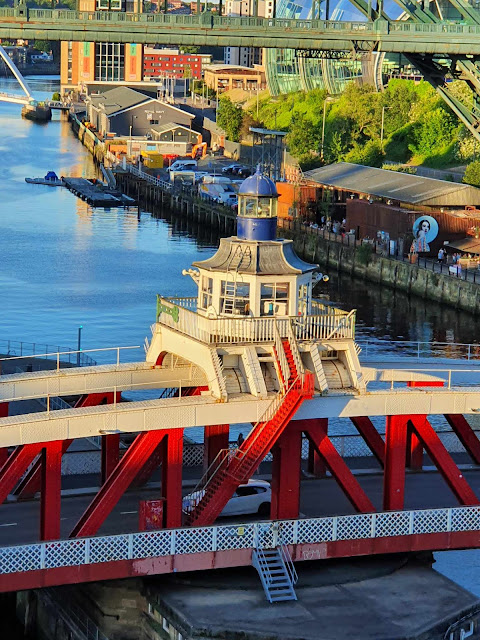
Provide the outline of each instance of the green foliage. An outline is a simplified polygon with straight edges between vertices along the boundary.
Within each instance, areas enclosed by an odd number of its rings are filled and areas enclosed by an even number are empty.
[[[371,244],[362,244],[356,251],[356,256],[358,260],[361,264],[368,265],[372,257],[373,249]]]
[[[414,127],[414,140],[409,149],[414,153],[424,156],[430,155],[440,147],[448,145],[453,139],[453,133],[458,125],[453,115],[445,109],[442,104],[442,106],[429,111],[423,114]]]
[[[236,105],[227,97],[222,97],[220,98],[217,109],[217,125],[224,130],[228,139],[234,142],[238,142],[240,138],[240,130],[242,125],[243,117],[242,109]]]
[[[184,46],[181,48],[181,52],[185,54],[189,54],[194,55],[199,53],[200,47],[196,46]]]
[[[55,101],[59,101],[61,100],[61,96],[59,92],[54,92],[52,95],[52,100]]]
[[[357,164],[368,166],[381,168],[384,160],[385,154],[381,147],[380,141],[371,139],[367,141],[364,146],[355,145],[353,149],[345,156],[345,161]]]
[[[414,123],[407,123],[392,133],[385,143],[384,148],[387,158],[393,161],[402,162],[407,162],[411,155],[409,150],[411,145],[414,144]]]
[[[463,179],[463,182],[474,186],[479,187],[480,185],[480,161],[474,161],[467,165]]]

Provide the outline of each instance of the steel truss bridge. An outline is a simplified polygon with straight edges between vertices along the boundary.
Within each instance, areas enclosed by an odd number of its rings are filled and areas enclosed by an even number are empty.
[[[351,0],[352,4],[365,16],[366,22],[348,22],[325,20],[266,19],[257,17],[243,18],[217,16],[208,12],[185,16],[162,14],[141,14],[117,12],[81,12],[65,10],[30,9],[20,3],[16,8],[0,8],[0,38],[13,38],[82,41],[127,42],[174,45],[254,46],[270,48],[286,48],[309,51],[343,51],[360,52],[379,51],[405,54],[409,60],[433,86],[474,136],[480,140],[480,12],[466,0],[449,0],[445,9],[456,16],[455,20],[445,21],[440,9],[430,10],[432,5],[414,1],[396,0],[402,12],[402,20],[391,19],[382,8],[382,2],[377,10],[364,0]],[[447,85],[452,78],[465,82],[472,91],[472,98],[462,101]]]
[[[0,376],[0,477],[0,505],[13,493],[19,501],[39,494],[39,541],[22,545],[23,532],[14,537],[15,543],[0,546],[0,592],[113,578],[248,565],[255,549],[287,545],[295,561],[408,551],[480,547],[480,500],[431,424],[429,416],[444,415],[475,466],[480,466],[480,440],[463,416],[480,411],[480,368],[467,361],[420,366],[408,361],[385,368],[372,363],[362,368],[363,394],[330,391],[328,396],[309,393],[282,418],[287,424],[270,449],[273,456],[271,521],[219,526],[213,524],[222,508],[221,500],[210,500],[210,510],[182,518],[182,477],[183,437],[190,427],[205,425],[204,466],[215,475],[219,458],[228,448],[229,424],[243,420],[257,423],[255,429],[272,424],[279,414],[277,406],[271,419],[272,394],[263,400],[248,393],[235,394],[222,403],[209,392],[205,372],[197,366],[170,361],[121,363],[119,348],[115,364],[61,369],[61,354],[49,354],[58,364],[54,370]],[[61,459],[74,439],[94,436],[101,438],[102,484],[67,537],[61,526]],[[105,534],[104,524],[130,486],[142,486],[159,466],[162,474],[163,530],[133,533]],[[383,471],[383,497],[378,511],[328,435],[328,419],[341,417],[352,423]],[[299,519],[302,434],[308,439],[311,454],[310,469],[319,479],[328,471],[358,514]],[[425,451],[460,504],[456,507],[404,510],[406,470],[421,470]],[[9,416],[9,403],[34,398],[44,399],[46,412]],[[164,389],[158,400],[120,402],[122,390]],[[384,438],[371,421],[373,416],[386,416]],[[137,434],[127,450],[120,447],[120,433]],[[78,396],[74,408],[53,402],[55,398]],[[0,524],[8,528],[9,505],[0,506]],[[248,468],[252,474],[265,454],[265,447]],[[339,320],[335,330],[345,332],[344,322]]]

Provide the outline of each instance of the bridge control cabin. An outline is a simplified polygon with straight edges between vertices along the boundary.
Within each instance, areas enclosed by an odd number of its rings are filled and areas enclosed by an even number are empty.
[[[192,269],[184,270],[184,275],[190,275],[197,286],[197,294],[189,298],[169,298],[157,296],[157,321],[152,327],[152,339],[147,352],[147,361],[164,366],[194,366],[203,373],[211,394],[225,401],[236,394],[245,392],[264,399],[271,392],[279,391],[288,375],[282,375],[282,367],[286,371],[285,348],[292,351],[299,373],[306,369],[314,372],[316,390],[324,394],[333,389],[359,391],[362,387],[358,355],[354,340],[355,315],[320,303],[312,298],[313,273],[317,266],[303,261],[295,253],[292,240],[276,239],[277,207],[277,193],[275,185],[271,180],[258,172],[245,180],[240,187],[237,236],[221,239],[217,252],[209,259],[194,263]]]

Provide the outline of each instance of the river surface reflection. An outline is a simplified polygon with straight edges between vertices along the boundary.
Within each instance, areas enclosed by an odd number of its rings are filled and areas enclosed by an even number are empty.
[[[194,295],[194,286],[190,278],[180,275],[194,260],[208,258],[214,251],[219,240],[205,228],[187,228],[184,220],[159,218],[146,211],[93,209],[64,189],[25,184],[24,178],[42,176],[50,169],[64,175],[92,177],[96,173],[91,157],[71,132],[68,122],[55,112],[52,122],[42,125],[20,119],[20,106],[0,103],[0,185],[0,285],[2,304],[0,316],[0,340],[19,340],[75,347],[79,325],[83,326],[83,349],[124,345],[142,345],[155,316],[155,295]],[[476,343],[480,337],[474,317],[438,304],[379,287],[373,284],[330,273],[330,281],[321,291],[329,300],[345,309],[358,308],[357,337],[375,340],[410,340]],[[473,551],[438,554],[440,569],[480,597],[480,582],[477,569],[480,564],[480,553]],[[29,79],[37,98],[49,97],[58,87],[57,79]],[[0,91],[14,91],[14,82],[0,78]],[[130,358],[143,358],[143,348]]]

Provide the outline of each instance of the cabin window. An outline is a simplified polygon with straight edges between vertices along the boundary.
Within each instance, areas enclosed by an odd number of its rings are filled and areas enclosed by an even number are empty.
[[[221,313],[235,315],[248,315],[250,311],[250,283],[227,281],[221,281],[221,298],[220,303]]]
[[[261,286],[261,306],[260,315],[264,316],[271,315],[288,315],[289,283],[263,283]]]
[[[311,292],[310,291],[310,284],[300,284],[298,290],[298,310],[299,314],[308,314],[310,309]]]
[[[213,279],[207,276],[202,276],[201,287],[201,307],[204,309],[208,309],[208,307],[212,305],[213,283]]]

